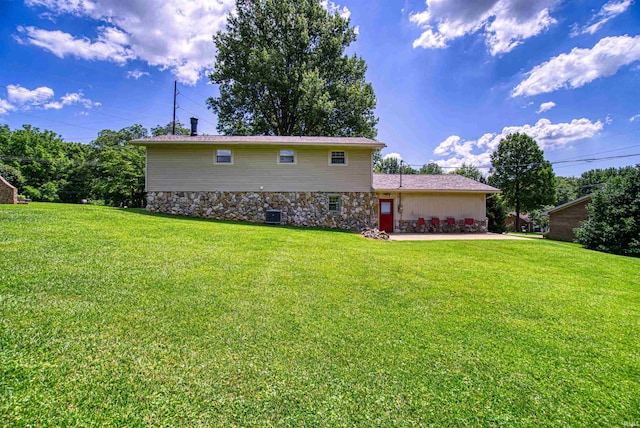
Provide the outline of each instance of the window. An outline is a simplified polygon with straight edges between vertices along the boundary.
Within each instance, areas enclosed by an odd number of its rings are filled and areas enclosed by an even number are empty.
[[[340,211],[340,196],[338,195],[331,195],[328,197],[329,203],[329,211]]]
[[[330,154],[330,159],[329,161],[330,165],[347,165],[346,152],[342,151],[331,151]]]
[[[288,150],[280,150],[279,153],[278,163],[281,164],[295,164],[295,152],[294,150],[290,150],[286,149]]]
[[[216,151],[215,162],[217,164],[232,164],[233,162],[232,151],[229,149],[217,149]]]

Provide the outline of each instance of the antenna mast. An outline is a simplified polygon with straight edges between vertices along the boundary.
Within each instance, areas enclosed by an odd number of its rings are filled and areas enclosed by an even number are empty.
[[[177,105],[176,101],[177,91],[177,82],[178,81],[174,80],[174,84],[173,105],[173,118],[172,135],[176,135],[176,111]]]

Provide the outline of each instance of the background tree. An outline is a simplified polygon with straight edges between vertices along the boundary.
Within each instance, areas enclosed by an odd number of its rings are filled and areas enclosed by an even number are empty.
[[[587,195],[592,193],[603,187],[604,184],[615,177],[620,175],[624,175],[632,170],[634,168],[630,166],[629,167],[617,168],[594,169],[583,172],[577,181],[577,195],[578,197]]]
[[[144,180],[145,152],[144,148],[127,144],[133,139],[149,137],[146,129],[138,124],[117,131],[109,130],[100,131],[98,138],[91,143],[95,148],[95,175],[97,179],[93,189],[95,197],[103,200],[108,204],[115,206],[125,206],[140,207],[144,206]]]
[[[591,202],[587,207],[589,212],[589,218],[576,231],[577,241],[587,248],[617,254],[640,257],[640,164],[635,167],[629,167],[623,170],[621,174],[615,176],[606,182],[601,189],[595,192]]]
[[[457,168],[449,174],[454,174],[463,176],[477,181],[482,183],[486,183],[486,179],[480,170],[480,169],[470,164],[463,163],[461,167]]]
[[[26,182],[26,181],[19,169],[7,164],[0,163],[0,174],[5,180],[18,189],[18,193],[22,189]]]
[[[546,204],[553,204],[555,200],[555,186],[554,175],[551,164],[544,159],[543,152],[532,138],[525,134],[516,133],[509,135],[500,141],[498,148],[491,156],[492,174],[489,180],[490,184],[501,189],[504,201],[508,204],[515,207],[516,217],[516,230],[520,230],[520,214],[522,210],[530,211]]]
[[[377,120],[374,116],[376,101],[372,85],[365,81],[366,64],[360,57],[344,55],[345,50],[356,38],[356,33],[349,25],[349,20],[327,12],[317,0],[236,0],[236,13],[229,16],[226,29],[214,35],[217,53],[214,71],[209,77],[212,82],[219,85],[220,97],[207,99],[208,106],[218,115],[218,131],[227,135],[306,135],[375,137]]]
[[[433,162],[430,162],[430,163],[422,165],[422,166],[418,171],[419,174],[440,175],[444,173],[443,172],[442,168],[437,164]]]
[[[173,131],[173,123],[172,121],[163,126],[161,124],[151,128],[151,136],[153,137],[165,135],[172,135]],[[177,119],[175,129],[176,135],[190,135],[190,129],[186,128],[184,124]]]
[[[88,186],[82,186],[78,178],[78,172],[81,168],[86,156],[88,147],[79,143],[64,142],[54,131],[42,130],[25,124],[21,129],[11,131],[7,125],[0,127],[0,163],[7,165],[19,172],[20,178],[18,185],[19,191],[34,200],[56,202],[71,202],[81,196],[87,198],[89,191]]]
[[[395,157],[387,157],[385,158],[379,158],[378,162],[374,165],[374,172],[381,174],[400,174],[400,160]]]
[[[555,176],[556,194],[556,199],[555,204],[559,205],[575,200],[578,196],[578,179],[574,177],[567,177]]]

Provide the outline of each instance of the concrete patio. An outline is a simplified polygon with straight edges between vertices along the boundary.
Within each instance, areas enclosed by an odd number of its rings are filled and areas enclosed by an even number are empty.
[[[389,235],[391,241],[409,241],[432,240],[516,240],[531,239],[523,236],[492,233],[394,233]]]

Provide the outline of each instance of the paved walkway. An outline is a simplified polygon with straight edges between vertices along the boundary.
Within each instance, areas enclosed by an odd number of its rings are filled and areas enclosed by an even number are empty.
[[[392,242],[393,241],[427,240],[518,240],[529,239],[529,238],[522,236],[492,233],[394,233],[389,235]]]

